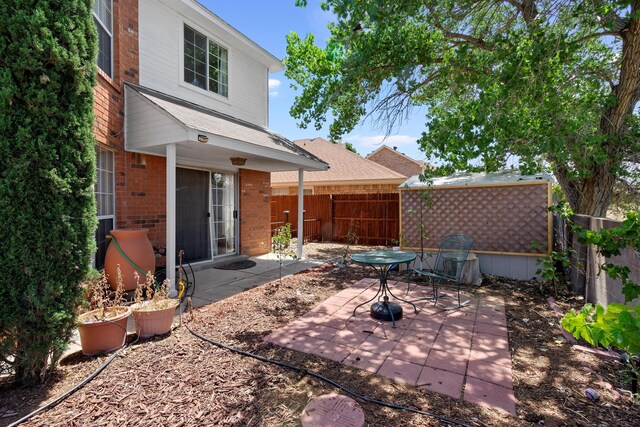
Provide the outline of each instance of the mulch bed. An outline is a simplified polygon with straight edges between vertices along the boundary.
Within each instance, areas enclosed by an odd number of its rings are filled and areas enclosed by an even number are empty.
[[[592,355],[575,351],[561,336],[555,316],[536,284],[493,278],[486,279],[487,285],[477,290],[479,294],[504,296],[506,302],[516,401],[517,417],[409,386],[319,357],[300,353],[264,343],[262,337],[294,320],[327,298],[361,279],[363,268],[326,265],[283,278],[282,285],[273,282],[185,314],[185,320],[194,330],[215,340],[319,373],[367,397],[432,412],[476,426],[574,425],[579,426],[640,426],[640,407],[629,394],[620,362],[599,359]],[[181,326],[167,336],[131,345],[98,377],[57,406],[33,418],[23,425],[49,426],[54,425],[74,426],[149,425],[297,426],[302,410],[311,398],[338,390],[299,373],[238,355],[199,340]],[[55,374],[39,387],[26,389],[5,385],[0,388],[0,425],[7,425],[73,386],[104,361],[107,356],[89,358],[77,354],[65,359]],[[360,402],[365,414],[366,424],[372,426],[438,426],[444,424],[431,418]],[[579,298],[556,298],[563,309],[580,306]],[[594,404],[584,396],[588,386],[600,392],[600,400]]]

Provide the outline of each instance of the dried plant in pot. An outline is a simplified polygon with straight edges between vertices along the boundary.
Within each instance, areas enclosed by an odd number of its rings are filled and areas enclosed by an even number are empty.
[[[168,289],[171,281],[166,280],[157,286],[153,275],[148,272],[145,282],[137,286],[135,294],[135,304],[131,306],[135,320],[137,333],[140,338],[146,338],[158,335],[166,334],[170,332],[176,308],[179,304],[179,299],[173,299],[168,297]]]
[[[90,281],[88,293],[91,299],[90,310],[78,316],[78,326],[83,354],[90,356],[116,350],[125,345],[127,332],[127,320],[131,313],[131,308],[122,305],[122,299],[124,290],[119,269],[117,273],[119,284],[116,290],[112,291],[104,272],[99,280]]]

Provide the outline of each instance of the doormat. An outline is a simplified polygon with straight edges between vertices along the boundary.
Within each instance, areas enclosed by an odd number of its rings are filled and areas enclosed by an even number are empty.
[[[217,266],[213,268],[224,270],[238,270],[251,268],[255,266],[256,266],[256,262],[251,260],[242,260],[244,261],[240,261],[228,264]]]

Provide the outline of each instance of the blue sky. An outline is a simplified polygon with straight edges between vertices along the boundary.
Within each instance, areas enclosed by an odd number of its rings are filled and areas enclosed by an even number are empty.
[[[323,47],[329,35],[327,25],[332,19],[332,15],[321,10],[318,0],[309,0],[309,5],[304,8],[295,7],[295,0],[198,0],[206,7],[275,56],[281,59],[286,55],[286,35],[291,31],[297,32],[301,37],[313,32],[319,45]],[[298,128],[294,119],[290,117],[289,110],[296,96],[283,72],[270,74],[270,129],[292,140],[320,136],[326,138],[328,134],[328,126],[318,132],[312,127],[305,129]],[[420,151],[416,142],[424,128],[424,112],[417,109],[407,122],[395,130],[383,143],[391,147],[397,146],[399,151],[415,159],[425,159],[424,153]],[[343,141],[353,143],[360,155],[367,155],[380,147],[385,131],[373,127],[369,121],[365,121],[352,132],[344,137]]]

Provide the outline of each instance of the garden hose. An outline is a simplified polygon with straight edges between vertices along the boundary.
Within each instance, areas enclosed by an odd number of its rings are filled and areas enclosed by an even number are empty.
[[[116,239],[112,234],[108,234],[114,244],[119,253],[123,256],[122,257],[142,275],[142,277],[146,277],[147,273],[146,271],[145,271],[141,268],[132,260],[131,260],[121,248]]]
[[[101,365],[92,373],[71,389],[46,404],[40,407],[16,421],[8,425],[8,427],[15,427],[27,421],[31,418],[40,413],[55,406],[63,400],[70,396],[96,377],[108,366],[112,363],[114,359],[128,347],[138,342],[139,337],[136,337],[136,339],[130,343],[126,344],[120,349],[115,352]]]
[[[192,330],[186,322],[182,322],[182,306],[180,312],[180,321],[191,334],[198,338],[215,346],[229,351],[238,354],[258,360],[262,362],[272,364],[295,371],[322,381],[350,395],[355,398],[367,403],[372,403],[381,406],[393,409],[401,410],[430,417],[446,423],[457,425],[463,427],[473,427],[461,421],[460,421],[432,413],[366,397],[320,374],[297,366],[291,365],[285,362],[265,357],[229,346],[202,335]]]
[[[363,402],[375,404],[380,406],[409,412],[430,417],[449,424],[457,425],[463,427],[473,427],[463,422],[429,412],[366,397],[322,375],[312,371],[280,361],[262,356],[246,351],[229,346],[204,336],[196,332],[189,327],[187,323],[182,321],[183,309],[181,304],[179,312],[179,320],[191,334],[198,338],[215,346],[237,354],[255,359],[262,362],[271,364],[292,370],[319,380],[326,383]],[[25,422],[34,416],[54,406],[74,393],[96,377],[123,351],[129,346],[135,344],[140,338],[136,338],[132,343],[126,345],[111,356],[97,369],[78,384],[52,401],[46,404],[21,418],[7,427],[15,427]],[[187,304],[190,304],[190,297]]]

